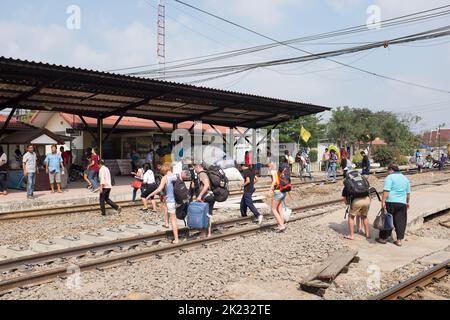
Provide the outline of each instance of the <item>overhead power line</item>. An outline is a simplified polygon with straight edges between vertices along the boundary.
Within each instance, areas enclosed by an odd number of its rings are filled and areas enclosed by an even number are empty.
[[[335,57],[347,54],[370,50],[376,48],[399,44],[426,40],[449,36],[450,34],[450,25],[445,27],[440,28],[392,39],[388,41],[376,42],[369,44],[315,54],[305,55],[291,58],[274,60],[254,63],[231,65],[192,69],[174,70],[166,70],[166,78],[195,77],[201,76],[214,75],[206,80],[210,80],[235,74],[248,71],[257,68],[280,65],[284,65],[321,59],[332,60],[330,57]],[[394,80],[409,85],[446,93],[450,93],[450,91],[414,83],[398,79]],[[135,75],[149,75],[149,73],[145,71],[133,73]],[[394,79],[383,75],[373,74],[388,79]],[[150,75],[157,75],[154,73],[150,73]]]
[[[300,43],[307,44],[320,44],[312,42],[315,41],[338,37],[371,31],[366,25],[358,25],[328,32],[305,36],[284,41],[280,43],[273,43],[243,48],[242,49],[232,50],[190,58],[173,60],[166,62],[166,65],[172,65],[181,62],[188,62],[190,63],[173,66],[171,68],[177,68],[213,62],[270,49],[286,44]],[[450,5],[418,12],[389,19],[380,22],[385,30],[394,26],[399,26],[410,25],[411,23],[424,22],[447,16],[450,14]],[[158,66],[158,64],[143,65],[111,70],[111,72],[126,71],[135,69],[139,69]],[[201,36],[206,38],[205,34],[199,33],[181,22],[180,24]],[[329,44],[336,45],[345,43],[319,43],[322,44]],[[178,22],[175,18],[168,15],[169,18]],[[155,8],[150,2],[146,1],[147,4]],[[348,44],[363,44],[361,43],[346,43]],[[207,39],[212,40],[209,36]]]
[[[227,19],[187,3],[179,0],[174,0],[176,2],[186,6],[210,16],[227,23],[269,40],[276,43],[289,47],[293,49],[311,55],[315,55],[312,52],[293,46],[290,44],[286,44],[272,37],[267,36],[259,32]],[[395,78],[382,74],[374,72],[361,68],[349,65],[339,61],[329,58],[324,58],[327,60],[332,62],[367,74],[384,79],[408,85],[430,90],[447,93],[450,93],[450,91],[431,87]],[[440,7],[438,8],[443,8],[450,7],[450,5]],[[437,9],[435,7],[429,11]]]

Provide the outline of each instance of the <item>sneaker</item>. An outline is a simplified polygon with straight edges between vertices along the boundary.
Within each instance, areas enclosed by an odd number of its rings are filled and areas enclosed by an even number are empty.
[[[257,221],[258,219],[258,225],[261,225],[263,221],[263,215],[261,214],[259,215]]]
[[[95,193],[99,191],[99,188],[98,188],[94,190],[93,189],[93,193]]]

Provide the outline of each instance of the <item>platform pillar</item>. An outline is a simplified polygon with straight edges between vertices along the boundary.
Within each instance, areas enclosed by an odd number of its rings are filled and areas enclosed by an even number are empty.
[[[103,159],[103,118],[99,118],[97,119],[97,123],[98,135],[97,133],[98,141],[98,147],[99,155],[100,159]]]

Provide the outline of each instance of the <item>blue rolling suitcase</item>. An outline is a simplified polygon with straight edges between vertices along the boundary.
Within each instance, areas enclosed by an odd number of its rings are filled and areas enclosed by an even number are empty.
[[[209,204],[202,202],[193,202],[189,204],[187,216],[187,224],[189,228],[194,229],[207,229],[209,226],[209,219],[208,215],[209,211]]]

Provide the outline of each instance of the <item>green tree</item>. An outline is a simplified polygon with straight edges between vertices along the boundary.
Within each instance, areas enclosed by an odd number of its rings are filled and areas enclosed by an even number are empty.
[[[324,138],[325,130],[325,125],[319,122],[322,120],[320,116],[312,115],[301,117],[301,118],[284,123],[279,126],[279,138],[280,142],[289,143],[300,143],[301,146],[306,147],[315,147],[320,139]],[[300,136],[300,131],[302,126],[311,133],[311,138],[307,143],[303,141]]]
[[[332,111],[332,115],[327,127],[327,136],[330,141],[338,143],[340,147],[353,144],[357,142],[357,133],[355,129],[355,120],[356,118],[353,110],[347,106],[339,107]]]

